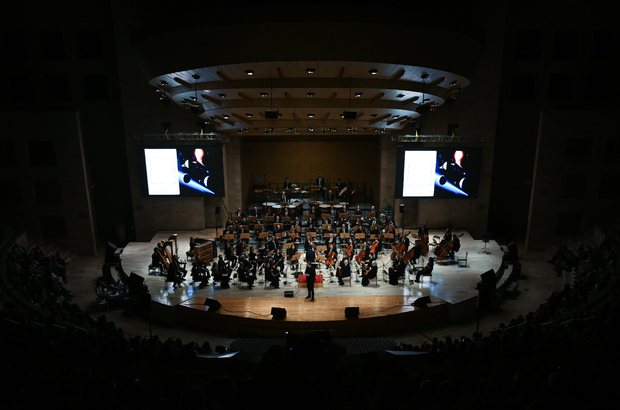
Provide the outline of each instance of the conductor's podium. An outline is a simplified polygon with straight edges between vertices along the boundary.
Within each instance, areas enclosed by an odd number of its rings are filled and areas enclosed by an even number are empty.
[[[307,288],[307,286],[306,275],[299,275],[298,278],[298,287],[301,288]],[[321,274],[317,274],[315,279],[314,286],[317,287],[323,287],[323,275]]]

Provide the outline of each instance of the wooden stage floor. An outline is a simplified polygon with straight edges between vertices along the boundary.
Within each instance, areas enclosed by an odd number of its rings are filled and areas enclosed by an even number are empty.
[[[131,242],[124,248],[122,255],[122,267],[128,274],[132,272],[143,276],[151,294],[154,317],[162,322],[170,324],[184,323],[200,327],[210,324],[210,329],[239,335],[243,328],[255,328],[252,334],[261,333],[260,327],[287,329],[297,326],[308,329],[350,327],[352,322],[344,317],[344,307],[360,307],[360,315],[357,326],[370,325],[369,319],[377,323],[381,317],[393,324],[397,317],[410,323],[410,315],[417,317],[434,317],[434,320],[449,321],[469,316],[474,309],[478,292],[475,288],[480,279],[480,274],[490,269],[498,270],[502,262],[502,253],[498,244],[491,240],[486,247],[490,254],[479,253],[484,247],[484,242],[474,239],[466,232],[462,232],[460,256],[468,255],[468,267],[460,267],[456,264],[436,263],[432,278],[426,277],[418,284],[408,279],[394,286],[390,285],[383,273],[390,265],[390,251],[382,252],[378,258],[379,278],[366,288],[354,280],[340,287],[335,279],[330,283],[330,272],[323,268],[321,272],[325,280],[323,286],[315,288],[316,298],[314,303],[305,298],[307,292],[305,288],[300,288],[289,271],[287,284],[280,283],[280,289],[266,287],[257,280],[253,289],[248,289],[246,285],[238,286],[232,285],[230,289],[221,289],[219,285],[213,284],[203,289],[197,287],[185,282],[182,288],[175,289],[160,276],[149,275],[148,268],[153,250],[157,243],[173,234],[178,234],[179,255],[182,260],[189,247],[189,237],[215,238],[215,229],[208,229],[203,231],[162,231],[157,233],[150,242]],[[418,298],[429,295],[433,300],[428,309],[414,309],[411,303]],[[208,313],[204,305],[205,298],[217,299],[223,308],[215,313]],[[287,310],[287,319],[274,321],[270,313],[272,307],[281,307]],[[283,291],[293,291],[294,297],[285,299]],[[227,327],[218,322],[227,320],[235,324]],[[442,233],[430,231],[431,237]],[[438,311],[431,315],[428,311]]]

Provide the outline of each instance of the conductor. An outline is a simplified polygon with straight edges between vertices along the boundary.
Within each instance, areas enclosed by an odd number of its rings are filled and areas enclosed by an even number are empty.
[[[314,264],[316,258],[316,254],[311,244],[309,249],[306,253],[307,267],[305,272],[306,276],[308,295],[305,299],[311,298],[311,301],[314,301],[314,284],[316,276],[316,272]]]

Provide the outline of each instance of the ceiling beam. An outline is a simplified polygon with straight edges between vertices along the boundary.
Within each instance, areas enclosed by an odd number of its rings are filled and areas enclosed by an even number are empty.
[[[418,100],[419,98],[419,96],[416,96],[409,99],[405,100],[402,102],[402,106],[405,106],[410,104]]]
[[[284,77],[284,75],[280,67],[278,67],[276,68],[279,76],[279,78],[283,79]]]
[[[225,123],[233,127],[235,126],[235,122],[224,118],[217,115],[213,116],[218,120],[223,123]]]
[[[379,122],[384,120],[390,117],[390,114],[387,114],[383,115],[374,119],[369,122],[369,125],[372,125]]]
[[[252,121],[243,116],[240,115],[235,113],[231,113],[231,115],[238,119],[242,122],[246,123],[250,125],[252,125]]]
[[[237,94],[243,99],[247,101],[251,104],[253,104],[253,99],[245,94],[240,92]]]
[[[395,81],[401,78],[405,73],[405,69],[404,68],[400,68],[390,79],[391,81]]]
[[[337,92],[334,92],[330,98],[330,103],[333,103],[337,95]]]
[[[327,120],[329,116],[329,112],[328,114],[327,112],[322,120],[322,121],[324,124]]]
[[[385,93],[381,92],[375,96],[370,99],[370,104],[372,105],[379,100],[384,97]]]
[[[223,72],[219,71],[217,71],[216,74],[225,82],[230,86],[232,86],[232,83],[230,78],[226,76]]]
[[[186,81],[181,78],[177,77],[174,77],[173,80],[180,84],[181,84],[187,87],[192,88],[193,86],[194,85]]]
[[[293,116],[295,120],[299,125],[300,121],[300,120],[295,112],[293,112]]]
[[[342,79],[345,69],[345,67],[341,67],[341,68],[337,77],[338,79]]]
[[[219,99],[215,98],[203,93],[202,95],[200,96],[206,100],[218,105],[222,105],[222,103],[221,99]]]
[[[292,99],[290,95],[289,96],[288,92],[285,92],[284,94],[290,106],[291,104],[292,106]]]

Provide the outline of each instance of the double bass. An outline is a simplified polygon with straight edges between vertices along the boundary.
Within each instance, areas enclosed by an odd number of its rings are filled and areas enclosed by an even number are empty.
[[[446,259],[449,255],[454,247],[454,239],[446,240],[444,237],[434,249],[434,253],[436,256],[439,261]],[[459,238],[465,234],[462,234],[458,236]]]

